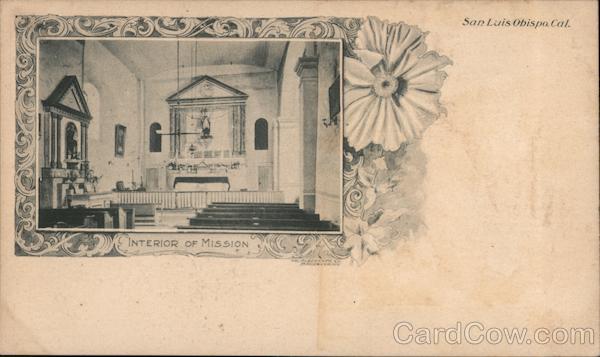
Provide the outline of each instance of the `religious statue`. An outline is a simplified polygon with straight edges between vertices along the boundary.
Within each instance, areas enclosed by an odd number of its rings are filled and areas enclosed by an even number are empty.
[[[210,133],[211,127],[210,119],[207,116],[203,118],[201,123],[202,129],[202,136],[205,137],[210,137],[211,135],[211,131]]]
[[[125,148],[125,143],[126,127],[122,125],[116,125],[115,128],[115,157],[122,157],[124,156]]]
[[[201,111],[201,115],[199,119],[198,119],[202,134],[202,138],[207,138],[211,137],[211,124],[209,116],[207,114],[207,109],[202,107]]]
[[[69,123],[66,127],[66,152],[67,158],[72,159],[77,159],[78,155],[77,129],[73,123]]]

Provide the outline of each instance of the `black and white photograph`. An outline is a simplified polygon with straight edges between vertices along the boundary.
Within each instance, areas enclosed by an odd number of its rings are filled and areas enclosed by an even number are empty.
[[[342,213],[342,155],[341,40],[243,39],[89,39],[39,39],[38,114],[38,228],[43,229],[77,230],[194,231],[268,231],[341,233]]]

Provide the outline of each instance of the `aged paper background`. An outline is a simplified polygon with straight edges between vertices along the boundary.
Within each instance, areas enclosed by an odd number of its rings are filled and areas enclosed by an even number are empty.
[[[598,199],[598,23],[596,2],[288,2],[112,2],[4,1],[1,14],[2,104],[2,210],[0,252],[0,353],[300,354],[457,355],[597,355],[599,350]],[[286,260],[240,260],[175,256],[116,258],[35,258],[14,256],[13,224],[14,188],[14,15],[49,13],[64,15],[145,15],[271,17],[329,15],[345,17],[373,16],[417,25],[429,33],[428,46],[453,59],[441,96],[449,114],[428,129],[421,145],[428,159],[425,184],[427,234],[373,257],[360,267],[346,262],[337,267],[302,266]],[[394,326],[404,320],[418,327],[450,327],[475,321],[489,327],[550,328],[594,327],[594,345],[551,344],[397,344],[393,337]],[[462,26],[464,18],[570,19],[571,28],[497,28]]]

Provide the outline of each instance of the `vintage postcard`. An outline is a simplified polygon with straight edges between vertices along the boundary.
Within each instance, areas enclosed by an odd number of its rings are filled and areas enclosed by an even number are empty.
[[[598,355],[600,348],[598,113],[598,4],[591,1],[426,1],[242,1],[222,2],[200,1],[6,1],[1,3],[1,131],[0,354],[480,355]]]

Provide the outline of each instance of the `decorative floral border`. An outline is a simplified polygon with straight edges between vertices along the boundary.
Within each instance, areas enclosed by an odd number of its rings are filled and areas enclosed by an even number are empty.
[[[427,65],[427,58],[432,52],[423,53],[421,45],[425,35],[417,29],[403,24],[389,24],[374,18],[367,19],[324,17],[294,18],[244,18],[222,17],[195,18],[147,17],[97,17],[44,15],[46,16],[17,16],[16,21],[16,165],[15,170],[16,204],[15,208],[16,254],[35,256],[121,256],[129,255],[118,248],[119,243],[143,233],[36,232],[36,140],[35,136],[36,114],[36,45],[38,37],[186,37],[291,38],[342,38],[344,45],[345,65],[358,70],[358,77],[352,72],[344,72],[345,87],[361,90],[361,75],[370,78],[363,68],[349,61],[362,61],[372,73],[371,77],[385,80],[376,69],[384,64],[385,56],[372,55],[378,51],[384,54],[402,41],[411,40],[400,53],[410,61],[413,50],[417,58]],[[258,251],[244,254],[211,252],[165,251],[155,254],[186,254],[201,256],[291,259],[306,264],[335,264],[351,256],[358,262],[396,239],[394,225],[406,225],[406,217],[393,210],[394,215],[387,214],[385,204],[372,211],[379,196],[386,202],[386,193],[393,191],[392,182],[398,171],[398,165],[394,166],[394,157],[403,157],[413,141],[404,142],[394,137],[379,138],[375,133],[380,119],[363,111],[350,117],[344,129],[344,173],[343,187],[344,235],[253,234],[249,238],[258,242]],[[445,63],[426,69],[433,72],[439,85],[434,95],[436,103],[445,74],[438,69]],[[364,121],[364,117],[372,121],[362,132],[348,127]],[[388,95],[381,81],[369,90],[382,95]],[[396,85],[410,83],[406,74],[406,80],[397,76]],[[418,137],[419,129],[412,123],[410,134]],[[393,135],[406,139],[406,127]],[[378,182],[376,176],[387,177],[387,183]],[[392,166],[382,166],[380,162],[383,158]],[[374,47],[369,41],[374,36],[377,40]],[[433,52],[434,59],[446,59]],[[393,119],[383,113],[383,119]],[[435,119],[437,112],[428,117]],[[345,99],[346,110],[350,109]],[[416,118],[425,118],[420,113]],[[360,28],[368,25],[366,31]]]

